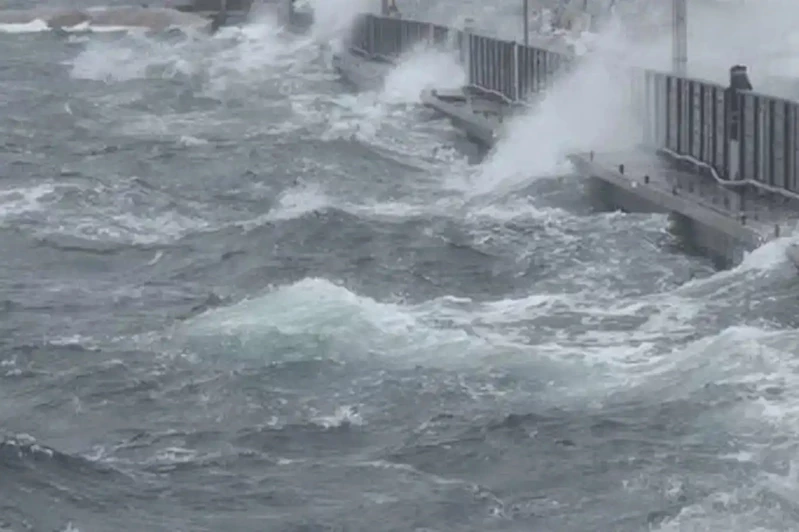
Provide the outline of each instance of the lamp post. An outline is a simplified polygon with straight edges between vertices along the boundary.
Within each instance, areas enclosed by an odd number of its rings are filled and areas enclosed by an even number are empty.
[[[672,0],[672,53],[673,71],[679,75],[686,75],[687,67],[687,0]]]
[[[523,0],[523,44],[528,47],[529,44],[529,0]]]

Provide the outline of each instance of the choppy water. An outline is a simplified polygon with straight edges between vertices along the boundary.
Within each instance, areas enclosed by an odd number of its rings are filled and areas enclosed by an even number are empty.
[[[207,37],[0,33],[0,117],[0,530],[475,531],[795,530],[799,524],[796,463],[799,428],[797,300],[799,285],[778,241],[756,252],[732,271],[716,272],[707,260],[683,253],[662,216],[598,213],[590,205],[581,178],[554,164],[552,150],[577,132],[548,128],[546,111],[481,165],[470,166],[468,146],[450,127],[414,105],[425,83],[458,84],[463,75],[446,54],[417,54],[392,74],[391,90],[354,96],[338,83],[315,39],[286,36],[265,22]]]

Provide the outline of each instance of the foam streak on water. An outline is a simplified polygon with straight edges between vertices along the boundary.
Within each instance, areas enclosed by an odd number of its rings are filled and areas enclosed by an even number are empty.
[[[331,20],[305,37],[289,36],[268,17],[214,36],[0,34],[4,48],[0,209],[0,530],[495,530],[787,530],[795,528],[798,397],[795,271],[783,257],[791,237],[765,245],[729,271],[715,272],[707,260],[684,253],[663,216],[596,212],[562,156],[604,142],[629,143],[633,121],[610,65],[627,41],[614,31],[593,40],[606,48],[546,95],[481,164],[471,165],[467,144],[451,126],[416,105],[422,88],[461,85],[465,75],[448,53],[416,49],[401,60],[381,91],[350,94],[328,69],[329,49],[362,6],[359,2],[323,2],[316,7]]]

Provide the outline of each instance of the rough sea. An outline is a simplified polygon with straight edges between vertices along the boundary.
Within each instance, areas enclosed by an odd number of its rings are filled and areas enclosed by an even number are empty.
[[[765,245],[725,272],[684,249],[665,216],[600,212],[592,205],[584,179],[558,160],[558,148],[597,123],[590,114],[557,123],[558,112],[544,113],[482,160],[451,126],[416,105],[425,85],[459,85],[464,74],[446,52],[416,52],[393,71],[383,92],[354,94],[331,71],[328,24],[307,36],[287,35],[266,19],[214,35],[79,32],[61,35],[30,26],[0,26],[0,531],[243,531],[275,532],[482,531],[790,531],[799,529],[799,279],[783,256],[784,240]]]

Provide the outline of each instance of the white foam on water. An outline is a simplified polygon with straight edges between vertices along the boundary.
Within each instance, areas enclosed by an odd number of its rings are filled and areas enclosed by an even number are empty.
[[[429,88],[434,88],[443,90],[460,88],[466,83],[466,74],[453,52],[430,49],[421,46],[402,56],[386,78],[380,98],[382,102],[401,104],[418,104],[420,100],[420,95],[423,90]]]
[[[0,32],[14,34],[37,33],[48,31],[51,31],[46,22],[40,19],[36,19],[25,23],[6,23],[0,24]]]
[[[415,204],[396,201],[360,203],[353,203],[336,197],[327,192],[322,185],[313,182],[309,183],[301,182],[279,194],[276,203],[265,215],[241,224],[246,229],[251,229],[270,222],[286,221],[300,218],[312,213],[317,213],[330,208],[335,208],[356,216],[387,220],[400,219],[406,219],[429,214],[430,210],[424,203]]]
[[[313,183],[301,183],[285,191],[278,196],[275,206],[265,215],[265,220],[270,222],[279,221],[284,221],[299,218],[313,212],[317,212],[331,206],[332,201],[325,193],[320,185]]]
[[[439,189],[437,176],[446,165],[461,164],[466,158],[447,145],[445,136],[450,130],[448,125],[440,122],[420,124],[418,104],[422,90],[431,86],[459,86],[464,78],[463,71],[450,53],[419,47],[405,55],[391,71],[380,90],[305,99],[301,102],[295,101],[295,109],[302,114],[305,122],[316,122],[323,125],[322,141],[349,140],[371,147],[379,157],[393,160],[407,167],[415,168],[427,173],[419,176],[419,180],[428,180]],[[369,198],[362,198],[361,207],[367,209],[370,204]],[[337,203],[356,203],[347,199]]]
[[[398,60],[397,65],[388,73],[381,90],[374,92],[363,92],[353,95],[339,95],[335,99],[341,109],[348,111],[361,120],[344,125],[345,116],[337,116],[332,122],[335,127],[341,127],[348,131],[354,128],[356,134],[362,134],[373,140],[387,120],[390,124],[399,122],[406,126],[413,123],[408,120],[409,111],[420,102],[421,92],[428,87],[455,88],[462,86],[465,79],[464,71],[451,53],[420,47],[409,52]],[[392,143],[401,142],[417,128],[405,127],[400,138],[391,138]]]
[[[738,397],[717,409],[709,408],[705,420],[710,431],[720,423],[732,436],[738,452],[719,458],[748,463],[756,469],[747,483],[734,483],[709,493],[654,529],[660,531],[695,530],[721,530],[742,531],[783,529],[763,527],[765,523],[784,522],[785,514],[793,514],[797,497],[796,466],[798,449],[795,442],[799,433],[799,364],[795,356],[799,347],[799,335],[796,331],[774,330],[745,326],[735,326],[674,350],[670,356],[663,358],[659,367],[631,386],[630,392],[662,398],[667,401],[678,400],[718,387],[736,390]],[[773,472],[775,464],[789,463],[787,472]],[[776,504],[761,503],[769,500]]]
[[[211,229],[211,224],[201,215],[202,209],[197,208],[197,212],[182,213],[162,210],[163,198],[155,198],[152,204],[142,209],[131,210],[131,204],[138,202],[141,193],[131,181],[121,180],[111,185],[84,185],[77,183],[42,183],[26,187],[18,187],[0,191],[0,225],[27,223],[34,234],[40,237],[57,236],[66,236],[106,243],[152,244],[174,241],[189,233]],[[77,208],[74,204],[76,194],[82,202]],[[32,212],[36,214],[35,218],[29,217]]]
[[[329,346],[339,356],[359,357],[377,355],[389,360],[438,365],[476,363],[488,357],[496,361],[507,355],[508,360],[534,362],[543,359],[607,370],[607,382],[593,382],[602,389],[628,383],[629,378],[658,365],[669,354],[668,345],[693,337],[697,329],[691,325],[709,305],[707,293],[695,298],[670,292],[626,298],[588,286],[582,291],[571,293],[535,293],[522,298],[478,303],[467,299],[445,297],[414,305],[378,302],[351,292],[324,279],[307,279],[291,285],[279,287],[229,308],[212,310],[187,325],[188,336],[220,336],[239,339],[261,350],[261,356],[269,357],[265,336],[276,334],[283,339],[295,335],[304,341],[310,337]],[[588,328],[582,332],[565,331],[556,326],[537,323],[559,315],[583,322],[610,323],[614,320],[647,317],[632,329],[617,331]],[[588,387],[581,387],[580,393],[591,393]],[[531,329],[537,331],[534,340],[530,336]],[[432,352],[439,353],[435,360],[429,357]]]
[[[775,239],[761,246],[750,252],[746,253],[742,262],[732,271],[746,271],[769,272],[780,266],[788,263],[788,259],[786,253],[788,249],[792,244],[796,244],[799,237],[795,235],[791,235]]]
[[[277,287],[260,296],[255,296],[229,307],[212,310],[190,320],[178,334],[193,346],[198,339],[197,350],[221,350],[223,356],[230,356],[231,347],[240,355],[255,356],[268,360],[272,357],[305,357],[309,353],[317,353],[336,358],[352,359],[378,357],[389,363],[411,364],[420,362],[437,363],[429,358],[430,352],[436,352],[445,365],[450,358],[468,359],[469,353],[473,353],[481,340],[462,330],[439,329],[424,322],[423,316],[398,303],[383,303],[354,293],[325,279],[309,278],[290,285]]]
[[[250,86],[257,89],[257,84],[276,76],[276,67],[285,67],[297,61],[297,52],[308,47],[308,40],[288,38],[273,18],[261,17],[241,27],[225,27],[212,37],[189,33],[179,41],[166,41],[142,32],[132,33],[113,41],[89,40],[82,51],[68,62],[73,78],[112,82],[122,82],[137,79],[159,78],[167,79],[179,76],[204,76],[208,78],[209,91],[213,93],[223,92],[230,86]]]
[[[43,211],[47,208],[47,205],[53,197],[58,196],[62,188],[53,183],[42,183],[33,186],[9,188],[9,189],[0,190],[0,223],[10,219],[10,221],[24,214]]]
[[[742,262],[733,268],[720,271],[710,277],[691,280],[675,290],[675,294],[684,295],[690,297],[702,297],[707,294],[726,295],[732,298],[740,297],[750,291],[750,286],[756,278],[767,278],[778,270],[786,269],[792,273],[795,268],[786,255],[786,251],[790,245],[797,242],[797,236],[787,236],[770,241],[746,254]]]
[[[209,58],[207,67],[211,82],[211,93],[222,94],[230,87],[247,87],[251,90],[257,89],[257,85],[276,78],[284,69],[301,60],[303,51],[309,47],[309,41],[301,39],[292,40],[285,35],[282,29],[273,18],[266,17],[258,19],[240,28],[230,28],[227,34],[221,34],[215,40],[227,39],[229,44],[220,50],[216,50]]]
[[[364,422],[363,418],[357,407],[350,405],[338,406],[333,413],[329,415],[320,415],[314,418],[313,422],[327,429],[344,427],[349,426],[362,426]]]
[[[94,25],[89,22],[85,22],[72,26],[59,27],[59,31],[76,34],[87,33],[141,33],[145,31],[142,27],[136,26],[114,25]],[[0,33],[15,34],[25,34],[49,32],[54,31],[45,21],[40,19],[36,19],[29,22],[21,23],[0,23]]]
[[[71,69],[72,78],[109,82],[121,82],[152,77],[171,78],[179,74],[191,75],[196,73],[199,65],[180,53],[187,47],[185,43],[172,43],[160,42],[138,33],[133,33],[120,40],[109,42],[94,40],[87,41],[83,50],[74,58],[67,62]]]
[[[568,154],[593,150],[617,150],[632,147],[640,139],[640,125],[631,102],[629,79],[619,74],[615,56],[606,57],[596,52],[582,59],[573,72],[564,75],[535,102],[528,113],[511,121],[499,141],[480,168],[465,185],[476,195],[509,188],[534,179],[565,174],[571,171],[566,159]]]

